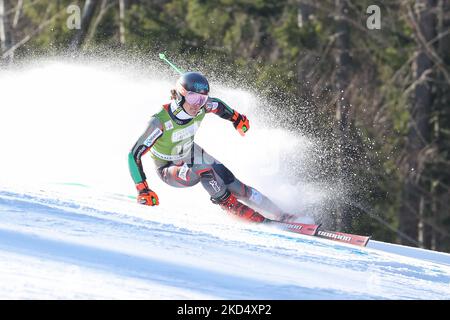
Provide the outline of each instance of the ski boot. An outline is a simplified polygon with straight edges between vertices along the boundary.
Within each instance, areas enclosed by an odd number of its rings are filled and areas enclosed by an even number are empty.
[[[211,198],[211,201],[216,204],[219,204],[221,208],[230,213],[242,219],[247,220],[252,222],[261,223],[266,221],[267,219],[263,216],[251,208],[244,204],[238,201],[236,197],[232,193],[228,191],[221,197],[217,199]]]
[[[306,224],[315,224],[315,222],[313,218],[302,214],[297,214],[295,215],[287,213],[282,213],[276,216],[276,220],[283,222],[294,222]]]
[[[294,221],[297,217],[297,216],[291,214],[285,213],[281,213],[277,215],[275,220],[277,220],[283,222],[290,222]]]

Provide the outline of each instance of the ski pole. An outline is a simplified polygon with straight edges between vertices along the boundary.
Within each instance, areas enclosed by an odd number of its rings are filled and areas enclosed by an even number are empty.
[[[172,63],[167,59],[164,53],[159,53],[159,58],[167,63],[176,71],[177,71],[180,75],[184,73],[185,72],[181,69],[180,69]]]

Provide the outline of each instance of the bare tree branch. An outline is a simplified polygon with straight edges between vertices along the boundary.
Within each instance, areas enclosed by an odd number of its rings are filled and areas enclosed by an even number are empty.
[[[14,30],[16,28],[23,8],[23,0],[18,0],[18,2],[15,10],[15,14],[12,27],[13,27]]]
[[[417,20],[410,6],[407,6],[409,19],[413,26],[416,31],[417,39],[419,44],[425,49],[425,51],[430,58],[442,72],[444,75],[448,84],[450,85],[450,74],[446,69],[445,65],[442,60],[436,52],[434,48],[429,44],[433,42],[437,41],[438,37],[443,37],[441,36],[434,37],[436,38],[429,42],[427,42],[420,28],[418,27]]]
[[[125,0],[119,0],[119,32],[120,44],[123,45],[125,44],[125,26],[124,22],[125,18]]]
[[[0,0],[0,48],[2,53],[6,51],[8,49],[9,45],[9,33],[7,29],[7,23],[8,25],[7,17],[5,13],[6,9],[4,0]]]
[[[35,30],[26,36],[20,41],[10,48],[5,52],[2,54],[2,58],[4,59],[9,56],[15,53],[13,52],[25,44],[29,41],[35,36],[39,34],[43,31],[45,27],[52,23],[53,21],[64,13],[65,13],[65,9],[63,9],[49,19],[40,24]]]
[[[97,29],[104,16],[109,9],[114,6],[114,3],[109,3],[108,5],[108,0],[102,0],[99,13],[96,18],[92,26],[90,29],[88,37],[87,37],[85,42],[85,46],[89,45],[92,41],[95,35]]]

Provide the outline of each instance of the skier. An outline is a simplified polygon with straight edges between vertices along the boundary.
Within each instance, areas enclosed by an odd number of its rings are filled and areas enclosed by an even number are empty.
[[[174,187],[180,188],[193,186],[200,182],[209,194],[211,201],[230,213],[246,220],[259,223],[271,221],[252,208],[265,211],[273,215],[277,220],[286,221],[292,220],[295,216],[285,213],[275,205],[272,201],[255,189],[243,183],[235,177],[233,173],[194,142],[194,136],[206,114],[213,113],[226,120],[231,121],[238,132],[244,136],[250,127],[249,121],[246,116],[235,111],[219,99],[209,97],[209,82],[201,73],[193,72],[188,72],[181,75],[176,84],[176,89],[172,90],[172,100],[157,113],[153,115],[146,130],[138,140],[129,154],[128,160],[130,172],[138,192],[137,201],[142,205],[154,206],[159,204],[158,196],[148,185],[141,161],[142,156],[149,151],[155,165],[158,176],[166,183]]]

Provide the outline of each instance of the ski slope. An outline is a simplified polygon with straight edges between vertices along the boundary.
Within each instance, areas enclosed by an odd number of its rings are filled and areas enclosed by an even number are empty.
[[[185,189],[174,189],[160,182],[148,161],[144,163],[150,186],[159,194],[161,205],[153,208],[135,204],[135,190],[127,169],[127,153],[143,130],[149,118],[166,99],[175,77],[115,67],[97,62],[75,63],[61,59],[54,61],[42,61],[0,74],[2,101],[0,108],[0,136],[3,153],[0,162],[0,299],[450,299],[450,255],[431,251],[371,241],[366,249],[240,222],[225,215],[222,210],[212,204],[201,186]],[[251,94],[215,84],[213,93],[249,116],[253,127],[243,139],[230,124],[211,114],[205,121],[196,138],[198,143],[228,166],[240,179],[271,195],[285,209],[294,211],[317,206],[333,195],[332,189],[298,180],[294,183],[282,175],[283,155],[294,155],[300,168],[305,170],[312,165],[309,160],[314,143],[281,130],[266,127],[255,110],[256,100]],[[217,137],[227,137],[221,145],[217,145]]]

